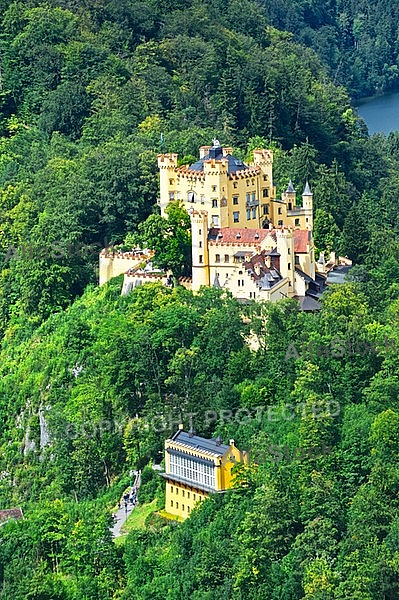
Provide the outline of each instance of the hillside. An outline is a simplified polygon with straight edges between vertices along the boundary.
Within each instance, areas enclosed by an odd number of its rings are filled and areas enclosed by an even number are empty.
[[[360,95],[396,85],[396,8],[389,3],[320,3],[196,0],[183,3],[81,0],[0,2],[0,262],[0,415],[0,509],[22,506],[24,519],[0,527],[0,600],[179,600],[183,598],[233,600],[374,600],[398,598],[398,445],[397,366],[399,277],[398,210],[399,136],[367,136],[365,125],[351,109],[350,94]],[[326,292],[320,314],[303,314],[294,300],[244,306],[218,289],[204,289],[196,296],[184,289],[147,285],[121,298],[121,277],[98,289],[98,250],[111,243],[128,243],[145,230],[146,217],[158,213],[157,153],[178,152],[181,162],[195,162],[199,147],[216,137],[243,161],[255,147],[273,147],[275,184],[279,195],[291,177],[298,189],[308,177],[314,195],[316,252],[333,248],[354,260],[349,283]],[[111,513],[129,482],[131,469],[144,470],[139,499],[147,512],[150,502],[164,503],[164,482],[150,467],[161,460],[164,442],[181,420],[189,427],[189,413],[195,413],[194,429],[201,435],[234,439],[238,447],[250,451],[258,464],[238,470],[238,486],[224,495],[213,495],[181,525],[153,515],[116,545],[110,536]]]

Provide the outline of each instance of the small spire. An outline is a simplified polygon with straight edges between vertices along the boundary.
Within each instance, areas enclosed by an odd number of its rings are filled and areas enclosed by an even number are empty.
[[[306,183],[305,188],[302,195],[305,196],[309,196],[313,195],[310,188],[309,184],[308,179],[306,179]]]
[[[218,288],[220,288],[221,287],[218,275],[216,273],[215,275],[213,287]]]
[[[286,193],[295,193],[295,190],[291,179],[290,177],[289,183],[287,188]]]

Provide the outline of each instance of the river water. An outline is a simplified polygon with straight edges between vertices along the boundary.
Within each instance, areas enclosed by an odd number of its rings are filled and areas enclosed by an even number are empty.
[[[356,109],[358,113],[365,121],[370,134],[382,132],[388,134],[392,131],[399,131],[399,92],[393,92],[362,101],[357,104]]]

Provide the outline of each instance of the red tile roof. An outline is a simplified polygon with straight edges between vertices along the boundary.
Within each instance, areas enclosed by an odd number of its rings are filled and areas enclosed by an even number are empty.
[[[226,243],[258,244],[273,232],[267,229],[230,228],[226,227],[227,228],[211,228],[209,232],[209,237],[212,241],[216,241]],[[221,233],[223,237],[216,237]]]
[[[307,249],[307,245],[309,242],[310,232],[307,230],[303,230],[295,229],[294,232],[294,252],[297,253],[306,253]]]
[[[271,236],[276,243],[276,229],[273,230],[257,228],[252,229],[248,228],[211,228],[209,231],[209,239],[214,242],[252,244],[260,244],[266,237]],[[297,253],[306,253],[310,232],[307,230],[294,229],[294,251]]]
[[[22,508],[14,508],[12,509],[6,509],[0,510],[0,524],[5,522],[12,518],[15,519],[19,519],[23,518]]]

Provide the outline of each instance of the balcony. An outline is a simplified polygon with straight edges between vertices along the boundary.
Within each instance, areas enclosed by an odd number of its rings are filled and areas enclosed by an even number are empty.
[[[259,200],[249,200],[251,201],[246,201],[246,208],[250,208],[259,206]]]

